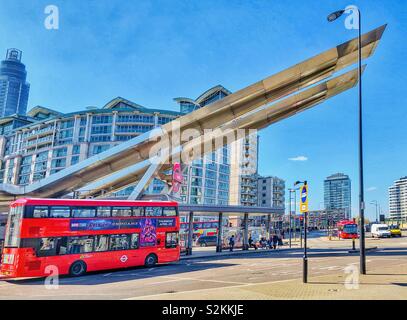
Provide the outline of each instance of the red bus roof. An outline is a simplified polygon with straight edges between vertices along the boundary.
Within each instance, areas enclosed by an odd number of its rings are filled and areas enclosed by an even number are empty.
[[[72,206],[178,206],[178,203],[174,201],[146,201],[124,200],[107,200],[85,199],[58,199],[36,198],[21,198],[11,203],[11,206],[24,205],[49,205]]]

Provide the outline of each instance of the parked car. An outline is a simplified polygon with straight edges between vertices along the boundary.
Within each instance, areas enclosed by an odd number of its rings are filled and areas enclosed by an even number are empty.
[[[211,246],[216,246],[217,244],[217,236],[200,236],[196,242],[196,244],[202,247]]]
[[[401,237],[402,235],[400,227],[397,225],[391,225],[390,227],[389,225],[389,230],[392,237]]]
[[[387,224],[373,224],[371,227],[371,233],[373,238],[375,237],[379,238],[384,237],[391,237],[391,234],[389,228]]]

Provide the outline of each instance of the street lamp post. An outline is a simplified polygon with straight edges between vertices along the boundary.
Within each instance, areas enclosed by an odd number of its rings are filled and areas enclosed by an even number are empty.
[[[358,7],[354,7],[358,12],[358,76],[359,84],[358,89],[359,93],[358,97],[359,103],[359,113],[358,111],[359,121],[358,139],[359,145],[359,205],[360,227],[360,274],[366,274],[366,263],[365,240],[365,232],[364,228],[365,222],[364,212],[365,208],[364,199],[364,188],[363,165],[363,154],[362,115],[362,76],[361,78],[362,70],[361,33],[361,13]],[[327,18],[329,22],[333,22],[345,13],[345,10],[340,10],[330,14]]]

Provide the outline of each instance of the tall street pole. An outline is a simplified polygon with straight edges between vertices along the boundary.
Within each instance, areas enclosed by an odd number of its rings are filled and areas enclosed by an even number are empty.
[[[363,165],[363,136],[362,105],[362,54],[361,50],[362,46],[361,35],[361,13],[358,7],[353,6],[358,12],[358,75],[359,81],[358,85],[359,97],[359,108],[358,112],[359,122],[358,126],[359,158],[359,206],[360,228],[360,274],[366,274],[366,263],[365,240],[365,230],[364,228],[365,224],[364,209],[365,211],[364,194],[364,188]],[[333,22],[345,13],[345,10],[340,10],[330,14],[327,18],[329,22]]]
[[[358,8],[358,53],[359,61],[358,65],[359,83],[359,188],[360,198],[359,202],[360,208],[360,274],[366,274],[366,263],[365,240],[365,219],[364,212],[365,208],[364,199],[364,187],[363,164],[363,133],[362,110],[362,54],[361,50],[362,46],[361,39],[361,13]]]

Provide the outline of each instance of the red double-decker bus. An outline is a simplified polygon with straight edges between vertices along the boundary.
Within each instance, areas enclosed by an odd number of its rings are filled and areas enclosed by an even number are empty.
[[[150,267],[158,263],[166,263],[179,260],[180,255],[179,240],[179,221],[178,206],[176,202],[164,201],[157,202],[153,201],[88,200],[42,199],[35,199],[23,198],[11,203],[6,232],[0,273],[4,276],[11,277],[36,277],[47,276],[51,267],[61,275],[68,274],[75,276],[79,276],[91,271],[130,267],[144,265]]]
[[[354,221],[350,220],[342,220],[337,223],[338,233],[338,237],[342,239],[356,239],[359,237],[358,234],[358,230],[357,225]]]

